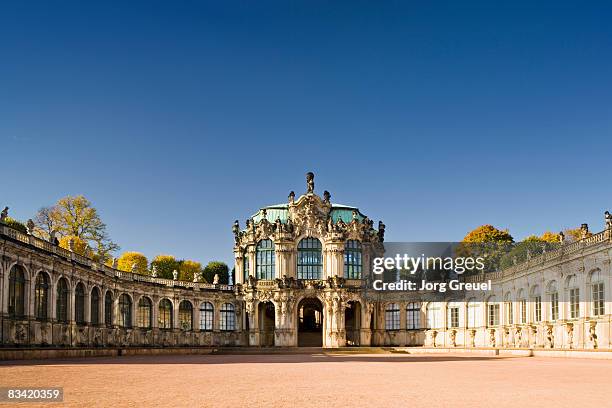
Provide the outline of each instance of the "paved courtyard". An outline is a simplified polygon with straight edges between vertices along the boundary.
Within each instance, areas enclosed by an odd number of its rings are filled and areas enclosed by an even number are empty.
[[[291,355],[234,355],[101,358],[0,363],[0,386],[63,386],[66,406],[110,406],[271,407],[330,406],[349,407],[533,407],[606,407],[611,405],[612,361],[601,360],[546,358],[453,356],[449,355],[420,355],[380,354],[364,355],[295,354]]]

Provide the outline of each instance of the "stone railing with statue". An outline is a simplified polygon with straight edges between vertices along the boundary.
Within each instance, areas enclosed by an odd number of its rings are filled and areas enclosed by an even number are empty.
[[[199,276],[193,281],[187,281],[179,280],[175,273],[175,279],[167,279],[119,270],[116,266],[116,261],[112,267],[105,264],[97,263],[92,257],[78,254],[73,250],[63,248],[56,244],[34,236],[32,227],[28,227],[28,233],[24,233],[11,227],[0,221],[0,235],[18,242],[26,244],[46,252],[77,263],[93,270],[124,281],[130,281],[141,282],[172,287],[181,287],[185,288],[229,291],[233,291],[233,286],[225,284],[199,282]]]

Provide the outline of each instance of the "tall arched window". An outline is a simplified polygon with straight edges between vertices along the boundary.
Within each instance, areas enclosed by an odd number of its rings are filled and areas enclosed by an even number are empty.
[[[525,292],[522,288],[518,293],[519,318],[519,323],[522,324],[527,324],[527,301],[525,297]]]
[[[179,305],[179,325],[182,330],[192,330],[193,326],[193,308],[192,303],[186,300],[182,300]]]
[[[80,281],[75,288],[75,320],[77,324],[82,325],[85,323],[84,308],[85,310],[85,291],[84,286]]]
[[[171,329],[173,320],[172,315],[172,311],[173,309],[172,304],[169,299],[162,299],[159,303],[159,308],[158,325],[160,329]]]
[[[234,305],[230,303],[224,303],[219,311],[221,312],[220,319],[221,319],[220,324],[220,330],[225,331],[231,331],[235,330],[235,326],[236,322]]]
[[[420,304],[416,302],[411,302],[407,304],[407,329],[410,330],[421,329],[420,318]]]
[[[147,329],[151,328],[152,306],[152,302],[148,297],[142,296],[138,303],[138,327]]]
[[[13,265],[9,274],[9,301],[8,310],[10,318],[21,318],[24,316],[25,304],[25,276],[24,269],[18,265]]]
[[[68,284],[65,278],[61,277],[59,280],[57,285],[56,302],[56,318],[58,322],[64,323],[68,322],[68,303],[69,295]]]
[[[533,314],[534,322],[540,322],[542,319],[542,300],[539,286],[536,285],[531,288],[531,300],[533,303]]]
[[[487,324],[489,327],[494,326],[498,326],[500,319],[500,306],[495,296],[490,296],[487,301]]]
[[[362,273],[362,249],[360,241],[354,240],[348,240],[345,245],[344,260],[344,274],[345,278],[350,279],[361,279]]]
[[[579,318],[580,314],[580,292],[577,279],[575,275],[568,278],[567,283],[569,299],[569,319],[575,319]]]
[[[36,319],[41,320],[46,320],[48,316],[48,305],[49,279],[48,275],[44,272],[40,272],[36,277],[35,288],[35,311]]]
[[[400,330],[400,311],[398,303],[391,303],[386,306],[385,311],[385,326],[386,330]]]
[[[100,292],[98,288],[94,287],[91,292],[90,303],[90,321],[92,325],[99,325],[100,321]]]
[[[207,331],[213,331],[214,310],[213,305],[209,302],[203,302],[200,306],[200,330]]]
[[[113,298],[111,292],[112,291],[107,291],[105,295],[104,304],[104,315],[105,325],[109,327],[112,326],[113,314]]]
[[[271,280],[275,278],[275,246],[271,239],[260,240],[257,245],[256,250],[256,278],[258,279]]]
[[[436,328],[440,328],[442,322],[440,321],[442,320],[440,304],[434,302],[430,302],[427,306],[426,313],[427,311],[427,324],[430,329]]]
[[[322,272],[322,246],[320,241],[315,238],[308,237],[301,240],[298,245],[297,272],[297,278],[305,280],[320,279]]]
[[[117,324],[122,327],[126,327],[127,328],[132,327],[132,302],[130,296],[127,294],[122,294],[119,298],[119,311],[118,320]]]
[[[468,310],[468,327],[473,328],[478,327],[480,319],[478,317],[480,310],[480,306],[476,299],[474,298],[468,300],[467,308]]]
[[[601,275],[601,270],[597,270],[592,272],[590,276],[590,280],[592,313],[593,316],[600,316],[605,314],[605,299],[604,284],[604,280]]]
[[[557,285],[556,281],[551,281],[547,287],[547,291],[549,299],[550,305],[550,320],[553,321],[557,320],[559,317],[559,299]]]
[[[246,247],[243,256],[243,282],[248,282],[248,279],[250,275],[250,262],[249,258],[248,247]]]

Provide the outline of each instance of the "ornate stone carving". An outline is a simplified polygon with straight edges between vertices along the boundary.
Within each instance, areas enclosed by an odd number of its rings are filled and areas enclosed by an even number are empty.
[[[596,329],[597,323],[596,321],[590,321],[589,324],[589,340],[591,343],[593,349],[597,349],[598,347],[598,337],[596,333]]]
[[[569,321],[566,325],[567,340],[568,348],[572,349],[573,347],[573,340],[574,328],[574,324],[570,322]]]
[[[456,338],[457,330],[454,329],[450,331],[449,335],[451,346],[452,347],[456,347]]]
[[[492,328],[492,329],[489,330],[489,342],[491,347],[496,347],[496,330]]]
[[[310,172],[309,171],[306,175],[307,189],[307,193],[314,193],[314,173]]]
[[[552,324],[548,324],[546,327],[546,341],[549,348],[554,348],[554,327]]]

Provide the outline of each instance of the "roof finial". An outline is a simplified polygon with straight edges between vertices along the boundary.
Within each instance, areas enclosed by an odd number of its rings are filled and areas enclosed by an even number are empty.
[[[306,174],[307,188],[307,193],[314,193],[314,174],[313,172],[309,172]]]

